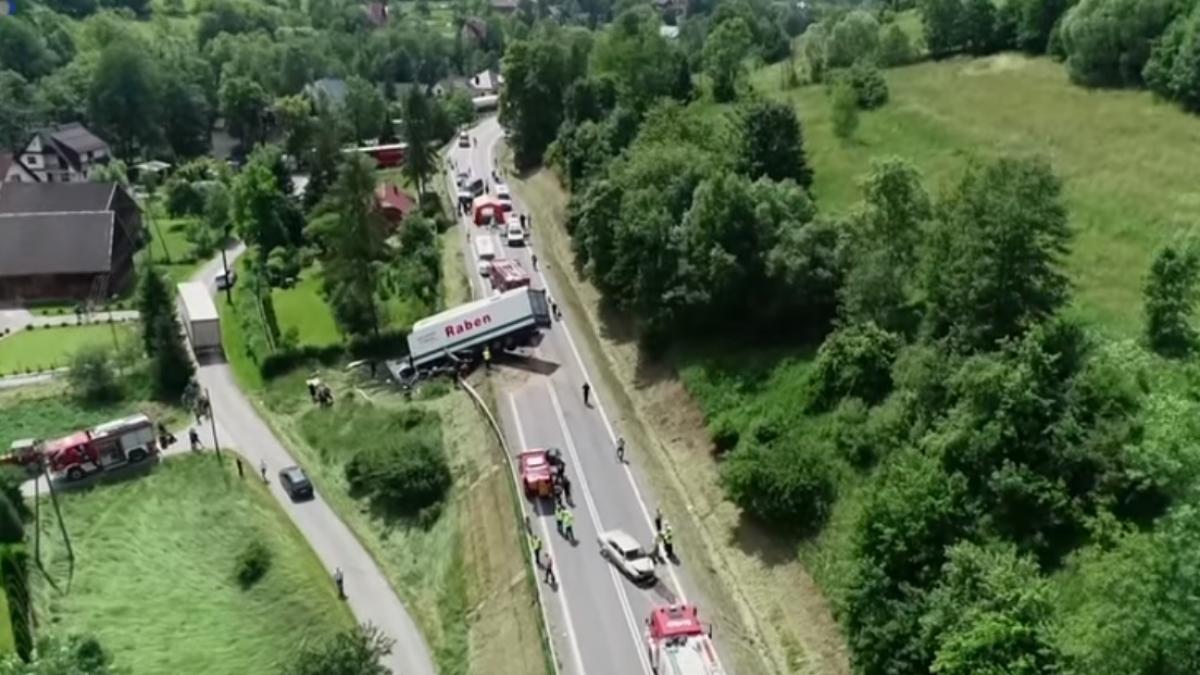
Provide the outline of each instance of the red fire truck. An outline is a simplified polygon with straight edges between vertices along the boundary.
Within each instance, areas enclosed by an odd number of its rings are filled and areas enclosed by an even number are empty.
[[[723,675],[723,669],[712,641],[710,631],[700,622],[695,605],[677,604],[654,608],[647,620],[648,628],[647,636],[649,661],[653,672],[659,675]]]
[[[500,259],[492,262],[489,274],[490,282],[493,289],[503,292],[520,287],[526,287],[530,285],[530,277],[518,260],[512,259]]]
[[[52,475],[70,480],[77,480],[87,475],[119,466],[141,462],[158,453],[158,448],[154,425],[147,416],[140,414],[104,423],[89,430],[78,431],[64,437],[49,441],[18,441],[0,462],[25,466],[37,472],[43,462]]]

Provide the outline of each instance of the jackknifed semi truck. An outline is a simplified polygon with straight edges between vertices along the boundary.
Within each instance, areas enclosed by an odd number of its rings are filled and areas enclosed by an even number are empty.
[[[186,332],[194,353],[198,356],[206,352],[221,350],[221,335],[219,317],[216,307],[205,285],[199,282],[183,282],[177,286],[179,308]]]
[[[408,337],[409,357],[400,370],[409,373],[437,364],[442,360],[464,355],[475,356],[486,346],[493,350],[506,350],[531,344],[540,331],[551,326],[550,311],[545,291],[524,287],[495,294],[487,298],[458,306],[421,320],[414,324]]]

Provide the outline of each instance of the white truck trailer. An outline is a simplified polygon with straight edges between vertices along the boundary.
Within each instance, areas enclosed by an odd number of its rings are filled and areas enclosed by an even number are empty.
[[[216,307],[205,285],[199,282],[186,282],[178,284],[178,305],[188,338],[194,352],[198,357],[203,353],[221,350],[221,337],[219,317]]]
[[[480,350],[487,344],[493,349],[509,349],[528,344],[540,330],[551,326],[551,317],[545,291],[523,287],[496,294],[487,298],[458,306],[417,322],[408,336],[409,364],[412,368],[420,368],[459,352]]]

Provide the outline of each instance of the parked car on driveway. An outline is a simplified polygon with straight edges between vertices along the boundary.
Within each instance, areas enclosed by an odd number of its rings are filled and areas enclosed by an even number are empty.
[[[635,538],[622,530],[611,530],[606,532],[602,532],[598,538],[601,556],[607,559],[632,580],[636,582],[652,582],[655,578],[655,564],[648,553],[644,551]]]
[[[219,290],[225,290],[234,286],[236,282],[236,271],[231,270],[227,273],[223,271],[218,273],[214,278],[215,287]]]
[[[280,483],[283,488],[294,501],[310,499],[314,496],[312,483],[303,470],[297,466],[292,466],[282,469],[279,473]]]

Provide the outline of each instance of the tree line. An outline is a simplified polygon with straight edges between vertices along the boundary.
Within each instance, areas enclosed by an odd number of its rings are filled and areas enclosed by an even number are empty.
[[[31,129],[51,123],[82,121],[111,143],[120,158],[161,158],[180,162],[206,154],[210,148],[210,133],[219,118],[247,154],[254,145],[281,131],[291,133],[297,96],[312,92],[309,85],[322,78],[340,78],[346,81],[345,100],[337,102],[344,111],[332,117],[343,141],[350,142],[389,135],[391,113],[383,103],[399,100],[409,87],[431,88],[453,74],[471,74],[497,64],[506,28],[498,17],[471,18],[462,7],[455,16],[455,34],[445,34],[419,19],[394,20],[383,26],[372,25],[361,3],[338,0],[299,6],[238,0],[206,0],[187,8],[171,1],[152,11],[146,2],[135,8],[107,2],[100,7],[86,0],[56,0],[32,5],[0,25],[0,91],[7,102],[0,114],[0,147],[11,148],[25,142]],[[460,119],[470,112],[470,99],[460,94],[452,103]],[[460,30],[470,20],[477,23],[479,37],[464,39]]]
[[[1200,25],[1200,5],[1191,0],[1017,0],[999,4],[986,0],[922,0],[918,3],[931,56],[938,58],[958,53],[981,55],[1009,49],[1019,49],[1032,54],[1048,54],[1064,61],[1072,82],[1091,87],[1146,87],[1165,99],[1174,101],[1190,112],[1200,111],[1200,42],[1196,38]]]

